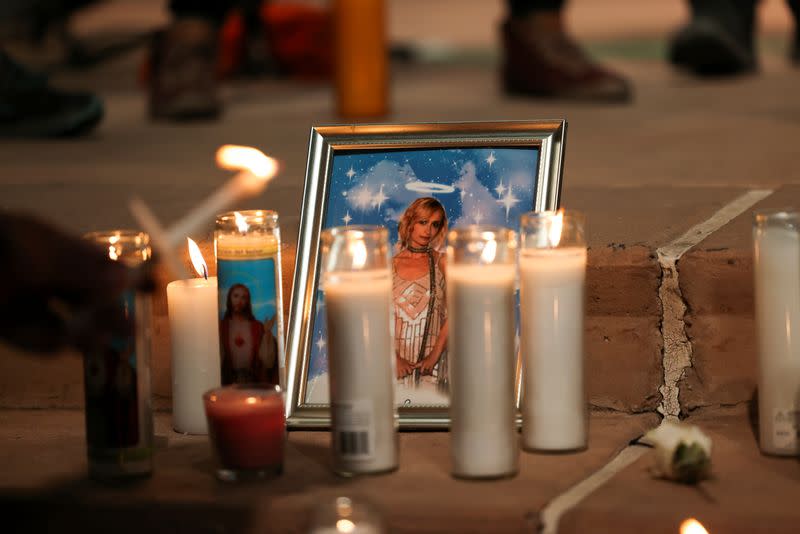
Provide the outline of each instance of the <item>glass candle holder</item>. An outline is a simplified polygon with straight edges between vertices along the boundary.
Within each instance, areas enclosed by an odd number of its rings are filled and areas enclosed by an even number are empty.
[[[470,226],[451,230],[448,235],[447,256],[447,301],[449,333],[448,347],[451,355],[450,372],[451,457],[453,476],[472,478],[496,478],[516,474],[518,467],[518,452],[514,390],[515,368],[515,330],[514,303],[517,251],[517,233],[504,227]]]
[[[282,474],[283,467],[286,430],[283,394],[279,386],[267,384],[234,384],[210,390],[203,395],[208,427],[209,437],[219,463],[216,473],[220,480],[233,482],[261,479]]]
[[[222,384],[263,382],[284,385],[284,348],[282,290],[278,215],[275,211],[252,210],[222,214],[217,218],[215,236],[220,322],[219,328],[221,372]]]
[[[388,232],[386,228],[375,226],[350,226],[324,230],[321,239],[322,285],[326,308],[334,470],[343,475],[386,472],[396,468],[398,459],[397,438],[397,415],[394,400],[394,352],[391,320],[392,306],[392,285],[388,249]]]
[[[778,455],[797,455],[800,451],[798,420],[800,416],[800,339],[795,334],[800,326],[800,213],[793,211],[762,211],[755,214],[753,226],[754,252],[755,313],[759,355],[758,378],[759,443],[763,453]]]
[[[587,258],[583,214],[571,211],[533,212],[522,215],[520,231],[521,248],[519,261],[520,291],[520,329],[523,370],[522,434],[524,449],[542,451],[561,451],[580,450],[587,446],[588,411],[585,389],[583,336],[586,262]]]
[[[112,338],[107,343],[88,349],[84,356],[85,413],[89,476],[101,480],[123,479],[150,475],[153,468],[153,424],[151,404],[151,386],[150,367],[152,304],[150,295],[129,289],[120,296],[120,305],[124,310],[125,317],[131,323],[129,336]],[[85,238],[107,251],[110,261],[120,261],[132,267],[140,267],[152,258],[148,234],[130,230],[110,230],[87,233]]]

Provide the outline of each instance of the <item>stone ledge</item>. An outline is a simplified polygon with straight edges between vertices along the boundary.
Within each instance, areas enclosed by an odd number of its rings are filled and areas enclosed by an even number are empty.
[[[579,188],[564,190],[564,205],[586,212],[588,221],[589,259],[587,275],[587,316],[586,327],[588,384],[590,403],[599,408],[633,413],[655,410],[660,400],[659,386],[663,383],[661,319],[661,304],[657,295],[662,273],[654,252],[714,213],[744,191],[736,188],[635,188]],[[78,355],[62,354],[43,359],[0,346],[0,407],[21,408],[73,408],[82,406],[82,373]],[[158,409],[169,409],[171,389],[168,326],[163,286],[155,295],[155,339],[152,364],[155,404]],[[285,304],[288,308],[294,264],[294,249],[291,245],[283,248],[282,261]],[[207,236],[200,243],[206,257],[213,257],[211,237]],[[689,273],[690,261],[685,263],[685,278],[701,276]],[[729,395],[737,400],[742,392],[735,388]],[[718,337],[708,338],[714,344]],[[714,295],[697,298],[711,299]]]
[[[692,367],[688,368],[679,386],[681,407],[684,414],[701,407],[730,405],[748,402],[754,395],[757,371],[757,352],[754,315],[752,228],[753,213],[758,210],[800,205],[800,186],[785,186],[751,208],[700,243],[681,258],[678,263],[681,289],[687,306],[686,323],[687,333],[692,345]]]
[[[329,432],[290,432],[284,476],[264,484],[234,485],[219,483],[213,477],[213,464],[206,436],[183,436],[170,431],[168,415],[158,415],[156,467],[152,478],[128,487],[105,487],[84,479],[86,470],[83,414],[78,411],[36,411],[0,410],[0,459],[5,467],[0,484],[0,504],[5,520],[17,524],[17,531],[55,531],[66,525],[78,532],[268,532],[302,532],[307,525],[309,510],[322,499],[339,494],[366,496],[381,509],[392,532],[514,532],[535,530],[539,511],[548,501],[604,465],[637,436],[658,423],[657,415],[593,414],[590,424],[590,448],[582,453],[556,455],[520,453],[520,473],[512,479],[482,482],[455,480],[449,474],[449,434],[445,432],[400,433],[400,467],[397,472],[381,476],[345,479],[334,476],[329,467]]]

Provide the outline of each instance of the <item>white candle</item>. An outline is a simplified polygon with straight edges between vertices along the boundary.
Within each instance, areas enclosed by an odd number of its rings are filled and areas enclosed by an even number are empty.
[[[587,402],[585,396],[583,362],[584,358],[583,333],[586,250],[583,246],[545,249],[522,249],[519,262],[520,276],[521,320],[520,329],[524,379],[523,396],[523,445],[525,449],[549,451],[581,449],[587,445]]]
[[[451,454],[453,474],[464,477],[497,477],[517,472],[518,451],[514,399],[514,292],[515,264],[483,265],[461,265],[449,263],[447,268],[449,327],[451,445]]]
[[[173,281],[167,285],[167,293],[172,352],[173,427],[179,432],[195,434],[207,434],[207,426],[202,395],[207,391],[220,385],[220,371],[217,292],[217,279],[212,277],[208,279],[200,278]]]
[[[755,257],[754,267],[755,283],[755,305],[759,354],[758,398],[760,445],[762,451],[769,454],[784,455],[795,455],[800,453],[797,418],[800,413],[800,337],[796,335],[800,326],[800,239],[796,229],[777,224],[769,225],[765,224],[756,228],[754,233]]]
[[[394,369],[393,336],[391,330],[392,284],[389,269],[372,269],[360,271],[327,273],[323,285],[326,307],[334,467],[337,472],[344,474],[375,473],[391,470],[397,466],[398,456],[394,399]]]

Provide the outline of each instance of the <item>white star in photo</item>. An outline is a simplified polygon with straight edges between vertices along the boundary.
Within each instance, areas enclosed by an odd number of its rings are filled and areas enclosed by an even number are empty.
[[[372,202],[373,196],[368,187],[362,186],[351,196],[354,206],[361,209],[365,209],[369,208]]]
[[[495,189],[498,195],[498,197],[502,197],[506,189],[501,180],[499,184]]]
[[[497,201],[500,204],[505,207],[506,211],[506,219],[508,220],[510,209],[521,200],[513,196],[512,188],[513,187],[509,186],[506,195]]]
[[[320,352],[321,351],[325,348],[326,344],[327,344],[326,341],[323,337],[319,337],[315,344]]]
[[[493,151],[492,151],[489,156],[485,160],[490,167],[492,167],[494,162],[496,161],[496,158]]]
[[[377,208],[380,211],[382,205],[389,197],[385,196],[383,189],[384,187],[382,183],[379,191],[372,199],[372,206]]]
[[[349,180],[352,180],[353,176],[357,175],[356,174],[356,173],[352,166],[351,166],[349,170],[345,173]]]
[[[346,214],[342,219],[342,220],[346,226],[349,225],[349,224],[352,219],[352,218],[349,213],[349,209]]]

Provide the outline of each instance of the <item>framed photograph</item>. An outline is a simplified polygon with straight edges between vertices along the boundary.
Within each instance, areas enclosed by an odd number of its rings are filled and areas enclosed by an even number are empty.
[[[492,224],[518,229],[520,214],[533,210],[556,210],[559,206],[566,127],[564,120],[460,123],[400,124],[312,127],[292,298],[287,332],[286,363],[287,422],[290,428],[327,428],[330,424],[325,306],[320,281],[320,236],[323,229],[354,224],[375,224],[387,227],[393,247],[393,313],[397,375],[395,399],[398,406],[400,428],[448,428],[447,320],[444,251],[446,228],[472,224]],[[437,261],[416,266],[406,251],[415,244],[428,249]],[[521,396],[518,364],[516,398]]]

